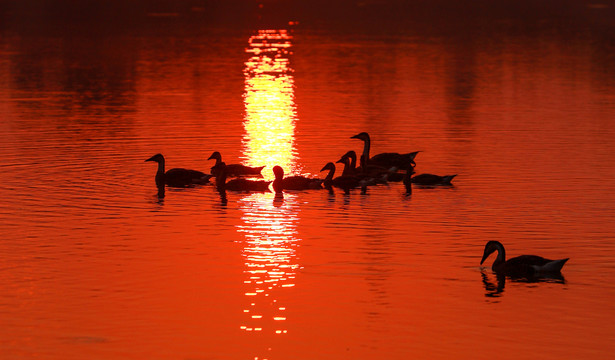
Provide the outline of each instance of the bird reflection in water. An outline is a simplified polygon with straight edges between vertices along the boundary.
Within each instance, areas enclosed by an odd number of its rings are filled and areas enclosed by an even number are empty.
[[[165,186],[163,185],[161,186],[157,186],[157,196],[160,203],[161,203],[165,200],[163,200],[165,197]]]
[[[493,276],[495,276],[495,282],[492,280],[485,269],[481,269],[481,274],[482,280],[485,290],[485,297],[500,297],[503,295],[507,279],[507,278],[504,274],[493,272]],[[529,284],[545,282],[552,283],[559,283],[564,284],[566,283],[565,279],[561,273],[549,273],[538,276],[512,277],[508,277],[509,281],[519,283],[527,283]]]

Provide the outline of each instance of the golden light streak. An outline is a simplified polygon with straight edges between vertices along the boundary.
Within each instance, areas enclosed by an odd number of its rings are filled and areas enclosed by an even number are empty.
[[[294,147],[294,135],[296,115],[296,109],[294,101],[294,80],[289,62],[292,36],[285,30],[259,30],[257,34],[249,38],[249,47],[245,50],[252,55],[245,65],[245,85],[244,102],[245,108],[244,127],[246,132],[243,140],[244,152],[248,165],[255,166],[266,166],[262,173],[266,179],[273,179],[271,169],[276,165],[282,166],[289,174],[295,172],[296,154]]]
[[[294,81],[289,59],[292,37],[287,30],[261,30],[249,39],[249,46],[245,51],[251,55],[244,65],[245,84],[244,103],[245,107],[243,148],[245,161],[250,166],[266,166],[262,173],[266,179],[273,179],[272,167],[276,165],[282,166],[286,173],[300,172],[296,165],[298,157],[294,147],[294,136],[296,116],[294,93]],[[294,286],[295,273],[300,266],[296,262],[297,234],[296,225],[298,221],[295,196],[287,194],[282,204],[273,204],[273,194],[249,194],[242,198],[239,206],[243,213],[242,224],[238,226],[238,231],[243,233],[245,238],[242,254],[245,264],[244,274],[248,277],[244,280],[245,295],[249,300],[249,309],[242,310],[246,315],[246,323],[239,328],[249,332],[259,331],[285,335],[289,330],[281,328],[287,319],[286,307],[278,305],[279,296]]]
[[[295,274],[300,265],[296,263],[296,251],[298,240],[296,226],[298,219],[296,212],[296,199],[291,195],[287,195],[282,206],[273,205],[272,194],[251,194],[243,198],[240,202],[240,209],[245,210],[242,218],[243,224],[238,227],[238,231],[244,233],[245,239],[242,253],[245,263],[244,273],[249,276],[243,283],[250,288],[243,294],[254,301],[250,301],[250,309],[242,309],[248,315],[249,323],[242,325],[242,329],[248,331],[254,331],[256,321],[261,328],[270,330],[282,335],[288,331],[279,327],[280,322],[286,321],[287,317],[279,313],[288,309],[277,303],[280,290],[294,287]],[[274,321],[277,325],[272,329],[273,325],[266,320]],[[264,300],[271,296],[273,300]]]

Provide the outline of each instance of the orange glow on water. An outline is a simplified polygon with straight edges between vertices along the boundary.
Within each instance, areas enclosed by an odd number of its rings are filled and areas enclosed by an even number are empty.
[[[295,33],[273,30],[256,32],[246,53],[246,38],[229,37],[160,37],[158,33],[126,43],[126,35],[102,39],[75,35],[66,40],[19,37],[2,40],[0,102],[4,116],[2,137],[3,179],[0,186],[2,222],[0,295],[2,358],[111,358],[118,353],[130,358],[328,359],[515,358],[607,358],[615,352],[615,323],[603,320],[615,317],[613,276],[615,192],[612,184],[613,124],[612,46],[575,46],[550,37],[471,37],[471,47],[462,38],[362,37],[342,39],[326,34],[315,36],[299,28]],[[373,136],[372,152],[420,150],[419,172],[460,173],[452,188],[417,188],[407,197],[400,184],[371,187],[367,194],[312,191],[286,194],[282,202],[271,194],[230,193],[222,206],[212,185],[168,190],[164,202],[155,196],[154,169],[142,160],[159,151],[166,155],[169,165],[206,170],[213,164],[205,159],[214,149],[222,152],[226,161],[268,166],[262,174],[271,178],[271,165],[280,164],[290,174],[320,167],[350,149],[360,151],[362,145],[348,137],[366,129]],[[504,239],[509,256],[534,253],[549,257],[569,257],[564,283],[500,281],[488,267],[478,267],[484,243],[492,239]]]
[[[266,165],[263,175],[268,179],[272,178],[271,168],[276,165],[280,165],[287,171],[294,171],[294,162],[296,155],[294,147],[294,135],[296,115],[296,109],[294,101],[294,81],[289,61],[291,42],[292,36],[285,30],[260,30],[257,34],[251,37],[246,52],[253,54],[245,64],[245,89],[244,98],[245,110],[244,127],[246,132],[243,139],[244,153],[249,165],[256,166]]]

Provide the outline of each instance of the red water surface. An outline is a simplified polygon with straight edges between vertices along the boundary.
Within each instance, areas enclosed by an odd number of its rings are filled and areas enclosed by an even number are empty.
[[[615,350],[613,340],[615,249],[613,169],[615,90],[610,54],[599,49],[610,44],[588,35],[570,37],[542,30],[521,34],[503,24],[477,37],[423,32],[345,34],[295,26],[257,28],[244,31],[207,30],[191,34],[138,33],[7,36],[1,42],[0,106],[1,122],[0,225],[0,354],[6,359],[365,359],[610,358]],[[282,165],[287,173],[324,177],[319,169],[351,149],[361,153],[362,142],[349,138],[362,130],[371,133],[373,153],[419,151],[417,173],[458,174],[451,187],[414,187],[410,196],[399,182],[371,187],[366,192],[288,191],[281,200],[272,193],[228,193],[224,202],[211,184],[167,191],[159,198],[154,183],[155,165],[143,161],[156,153],[164,153],[168,166],[210,170],[210,153],[220,150],[226,162],[265,166],[262,177],[272,180],[272,166]],[[485,242],[501,240],[509,256],[536,254],[552,258],[570,258],[560,278],[533,282],[497,279],[487,264],[478,266]]]

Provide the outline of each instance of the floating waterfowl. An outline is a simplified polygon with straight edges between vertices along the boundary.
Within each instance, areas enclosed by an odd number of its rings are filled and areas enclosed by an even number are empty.
[[[358,177],[352,176],[340,176],[334,179],[334,175],[336,170],[334,163],[328,162],[321,170],[321,172],[327,170],[329,171],[325,178],[323,182],[324,187],[328,189],[335,187],[342,189],[347,193],[351,189],[363,186],[365,186]]]
[[[418,185],[452,185],[451,181],[457,174],[451,175],[445,175],[443,176],[431,174],[419,174],[411,178],[411,182]]]
[[[156,184],[158,188],[164,187],[165,185],[171,187],[185,187],[197,184],[205,184],[210,181],[211,176],[200,171],[180,168],[174,168],[165,172],[165,157],[161,154],[157,154],[144,161],[151,161],[159,163],[155,179]]]
[[[351,137],[352,138],[362,140],[364,143],[364,149],[360,160],[362,168],[369,164],[381,166],[387,168],[395,167],[401,169],[405,169],[409,163],[415,164],[414,160],[419,151],[403,154],[390,152],[377,154],[370,158],[369,155],[371,144],[371,140],[369,134],[366,132],[362,132]]]
[[[498,241],[489,241],[485,246],[483,255],[480,265],[495,251],[499,252],[492,266],[492,270],[497,273],[512,276],[538,276],[543,273],[559,273],[564,265],[570,258],[555,260],[548,259],[534,255],[522,255],[506,260],[505,250],[503,245]]]
[[[356,153],[351,150],[342,156],[336,163],[340,163],[344,165],[343,171],[341,176],[349,176],[358,178],[365,186],[372,185],[383,184],[387,183],[386,179],[390,172],[385,168],[374,166],[370,166],[370,171],[364,171],[360,168],[355,168],[356,164]]]
[[[261,171],[266,166],[252,167],[240,164],[226,164],[226,176],[229,177],[252,176],[262,176]],[[217,176],[222,159],[220,152],[216,151],[208,158],[208,160],[215,159],[216,161],[215,165],[211,169],[211,173],[213,176]]]
[[[336,163],[341,163],[345,165],[341,176],[349,175],[347,176],[356,176],[360,178],[369,177],[369,178],[380,179],[382,183],[387,182],[383,180],[386,174],[387,175],[394,173],[398,170],[394,167],[389,168],[378,165],[372,164],[367,164],[366,166],[356,167],[357,156],[354,150],[350,150],[339,159]]]
[[[405,176],[404,174],[403,182],[407,189],[411,183],[419,185],[427,186],[444,185],[452,185],[451,181],[456,175],[446,175],[442,176],[431,174],[423,174],[412,176],[415,172],[414,169],[414,165],[409,164]]]
[[[275,180],[273,182],[273,188],[276,193],[279,193],[285,190],[299,190],[318,189],[322,189],[323,180],[319,179],[308,178],[303,176],[296,175],[287,177],[284,177],[284,171],[282,167],[276,165],[273,169],[273,172],[275,176]]]
[[[216,179],[216,188],[221,194],[227,190],[234,191],[248,191],[265,192],[269,191],[269,186],[271,183],[271,181],[258,180],[250,180],[242,178],[234,179],[227,182],[226,180],[227,176],[227,166],[223,161],[218,164]]]

